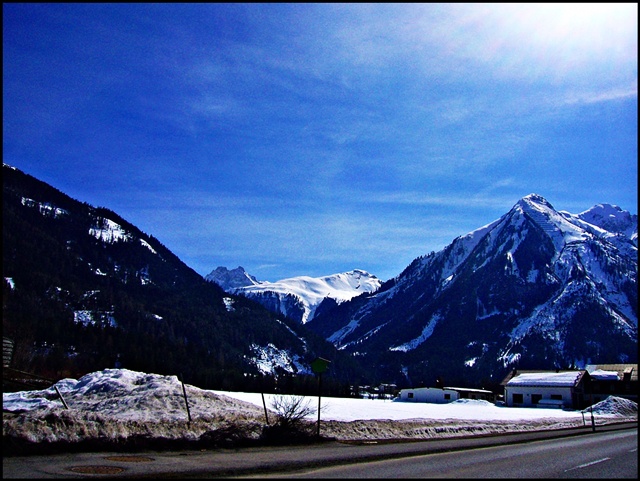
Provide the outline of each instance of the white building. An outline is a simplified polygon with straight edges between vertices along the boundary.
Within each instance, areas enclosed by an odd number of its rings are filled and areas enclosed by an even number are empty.
[[[397,397],[398,401],[413,402],[438,403],[447,403],[461,399],[469,399],[486,400],[490,402],[494,402],[494,392],[482,389],[477,389],[454,387],[423,387],[417,388],[402,389]]]
[[[584,404],[585,396],[584,381],[586,370],[574,370],[570,371],[514,371],[505,378],[502,383],[504,387],[504,400],[506,405],[512,407],[553,407],[577,409]]]
[[[400,391],[399,398],[400,401],[411,402],[439,403],[448,403],[458,399],[460,397],[458,392],[450,388],[421,387],[423,388],[419,388],[403,389]]]

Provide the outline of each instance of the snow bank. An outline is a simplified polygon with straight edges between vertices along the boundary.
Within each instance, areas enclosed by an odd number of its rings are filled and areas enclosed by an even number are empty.
[[[187,419],[189,414],[196,417],[251,415],[263,415],[263,411],[251,404],[240,400],[223,396],[189,385],[185,385],[189,408],[187,412],[182,384],[176,376],[164,376],[137,372],[124,369],[108,369],[83,376],[80,380],[64,379],[45,390],[20,392],[3,394],[3,411],[18,413],[29,411],[36,413],[65,409],[55,389],[58,389],[71,411],[94,413],[106,418],[144,422],[180,421]]]
[[[590,412],[593,410],[594,414],[603,415],[637,417],[638,409],[637,403],[624,398],[609,396],[607,399],[603,400],[584,410],[581,412]]]

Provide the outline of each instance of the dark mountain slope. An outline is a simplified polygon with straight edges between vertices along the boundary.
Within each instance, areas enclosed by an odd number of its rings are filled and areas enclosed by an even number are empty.
[[[304,371],[315,357],[339,358],[343,355],[320,337],[288,319],[274,314],[245,297],[227,294],[218,286],[205,280],[180,260],[154,237],[144,233],[112,211],[74,200],[53,187],[9,166],[3,165],[3,336],[13,339],[16,345],[12,367],[49,378],[78,377],[88,372],[116,366],[162,374],[183,374],[187,382],[223,389],[273,388],[275,379],[259,369],[257,360],[266,346],[284,355],[285,363],[279,368],[282,375]],[[333,369],[332,377],[358,377],[356,365],[349,358],[335,364],[344,370]]]

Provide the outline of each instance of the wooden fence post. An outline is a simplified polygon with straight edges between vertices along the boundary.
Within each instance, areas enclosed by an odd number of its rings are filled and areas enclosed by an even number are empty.
[[[180,376],[181,380],[183,393],[185,404],[188,416],[188,423],[191,423],[191,416],[187,397],[185,385],[183,379],[182,372]]]
[[[67,404],[62,395],[57,387],[57,386],[53,385],[55,386],[53,386],[56,392],[60,398],[65,408],[68,410],[69,408]]]

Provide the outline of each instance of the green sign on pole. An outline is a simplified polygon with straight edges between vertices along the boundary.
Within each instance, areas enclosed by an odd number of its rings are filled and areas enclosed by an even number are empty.
[[[331,361],[324,359],[325,358],[318,357],[318,358],[311,362],[311,367],[312,371],[316,374],[320,374],[324,373],[327,369]]]
[[[319,357],[311,362],[311,366],[312,370],[318,377],[318,411],[317,432],[317,436],[320,437],[320,424],[321,402],[321,393],[322,385],[321,383],[322,375],[327,369],[330,361]]]

